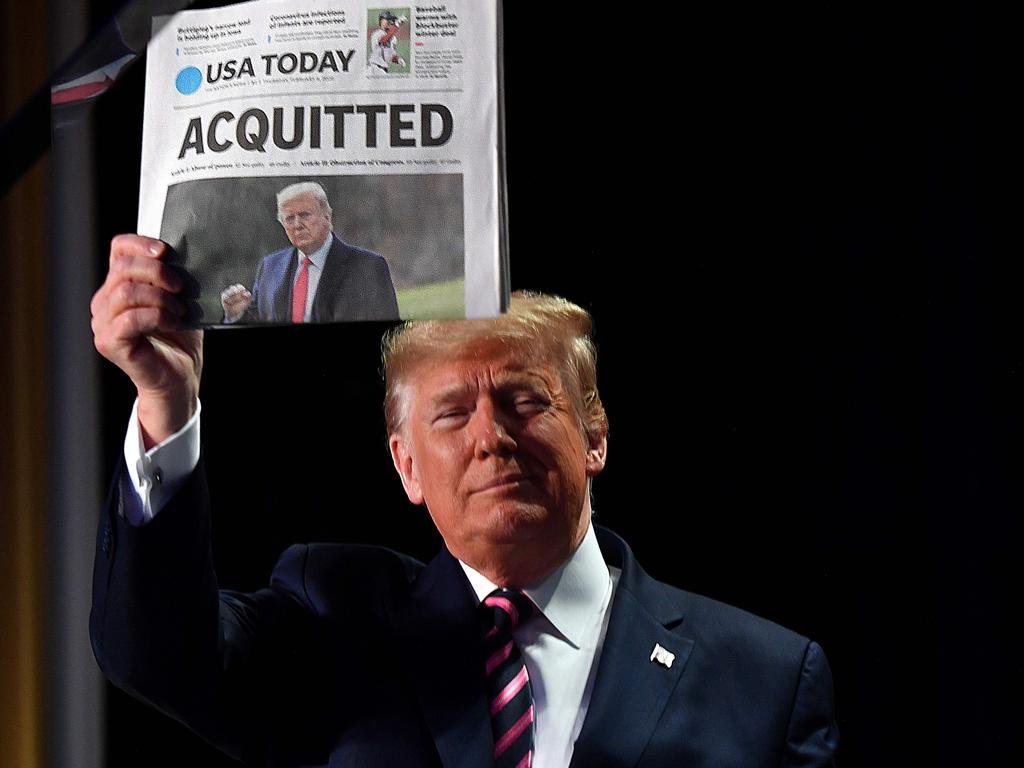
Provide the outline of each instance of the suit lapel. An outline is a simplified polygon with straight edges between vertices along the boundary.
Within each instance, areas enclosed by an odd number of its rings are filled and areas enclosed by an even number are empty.
[[[335,303],[340,301],[342,296],[341,285],[345,275],[344,262],[347,256],[347,246],[336,235],[332,234],[332,245],[328,252],[314,298],[311,321],[315,322],[323,320],[328,321],[344,316],[345,308],[341,307],[335,308]]]
[[[422,571],[416,582],[409,600],[396,616],[396,633],[403,649],[406,671],[432,735],[443,765],[447,768],[475,768],[490,764],[493,741],[484,688],[483,661],[480,650],[480,631],[476,613],[476,600],[461,568],[446,549]]]
[[[292,283],[294,278],[297,250],[293,247],[285,251],[282,258],[273,265],[276,273],[269,284],[277,286],[272,299],[273,315],[273,320],[277,322],[289,322],[291,318],[291,303]]]
[[[612,605],[608,631],[602,649],[593,691],[584,724],[575,746],[571,766],[613,765],[632,766],[638,762],[672,694],[684,673],[694,642],[672,631],[683,619],[680,608],[664,598],[662,588],[640,569],[625,543],[608,532],[598,528],[598,539],[607,562],[622,569]],[[674,656],[670,667],[650,659],[657,644]]]

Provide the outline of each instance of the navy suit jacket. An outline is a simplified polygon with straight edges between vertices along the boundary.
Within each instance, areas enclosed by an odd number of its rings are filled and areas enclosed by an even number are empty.
[[[95,655],[110,681],[172,715],[226,751],[256,765],[486,768],[491,765],[492,744],[474,595],[458,562],[445,550],[426,566],[399,553],[376,547],[327,544],[293,545],[279,559],[269,587],[253,594],[219,592],[210,559],[209,508],[202,462],[183,488],[149,525],[133,529],[118,513],[136,500],[125,471],[116,483],[100,526],[90,627]],[[655,581],[642,570],[621,538],[598,528],[598,540],[607,562],[621,569],[591,702],[571,763],[573,768],[614,766],[720,768],[790,768],[833,765],[836,745],[830,670],[821,649],[807,639],[745,612]],[[656,642],[676,656],[670,668],[650,660]]]
[[[398,320],[399,312],[394,288],[386,261],[380,255],[368,250],[349,245],[332,233],[332,243],[318,285],[311,313],[311,322],[374,320]],[[298,261],[296,248],[291,246],[266,256],[258,267],[252,292],[253,304],[245,319],[267,322],[286,323],[291,321],[292,288]]]

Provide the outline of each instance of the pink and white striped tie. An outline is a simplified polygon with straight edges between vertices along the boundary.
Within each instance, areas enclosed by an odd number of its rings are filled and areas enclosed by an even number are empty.
[[[521,654],[513,639],[512,633],[515,628],[529,619],[535,609],[532,601],[521,592],[508,589],[496,589],[481,603],[481,610],[486,679],[494,742],[494,768],[532,768],[533,758],[535,713],[529,675]]]

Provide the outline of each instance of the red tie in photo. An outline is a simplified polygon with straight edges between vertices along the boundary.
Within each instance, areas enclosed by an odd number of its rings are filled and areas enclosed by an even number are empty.
[[[307,257],[305,257],[301,266],[297,280],[294,286],[292,308],[292,323],[300,323],[304,322],[308,288],[308,267],[313,262]]]
[[[494,764],[496,768],[530,768],[533,759],[535,713],[529,675],[522,656],[513,639],[512,633],[515,628],[528,620],[534,611],[533,602],[523,593],[507,589],[497,589],[485,598],[481,606],[486,680],[494,741]]]

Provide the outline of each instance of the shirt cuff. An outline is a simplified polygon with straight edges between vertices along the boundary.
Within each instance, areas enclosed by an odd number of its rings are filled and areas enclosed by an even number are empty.
[[[125,462],[134,488],[139,498],[140,505],[125,505],[125,518],[130,524],[138,526],[149,522],[167,504],[198,464],[200,453],[200,420],[201,404],[197,402],[196,411],[184,426],[165,440],[146,451],[142,439],[137,413],[138,403],[136,398],[130,418],[124,444]]]

